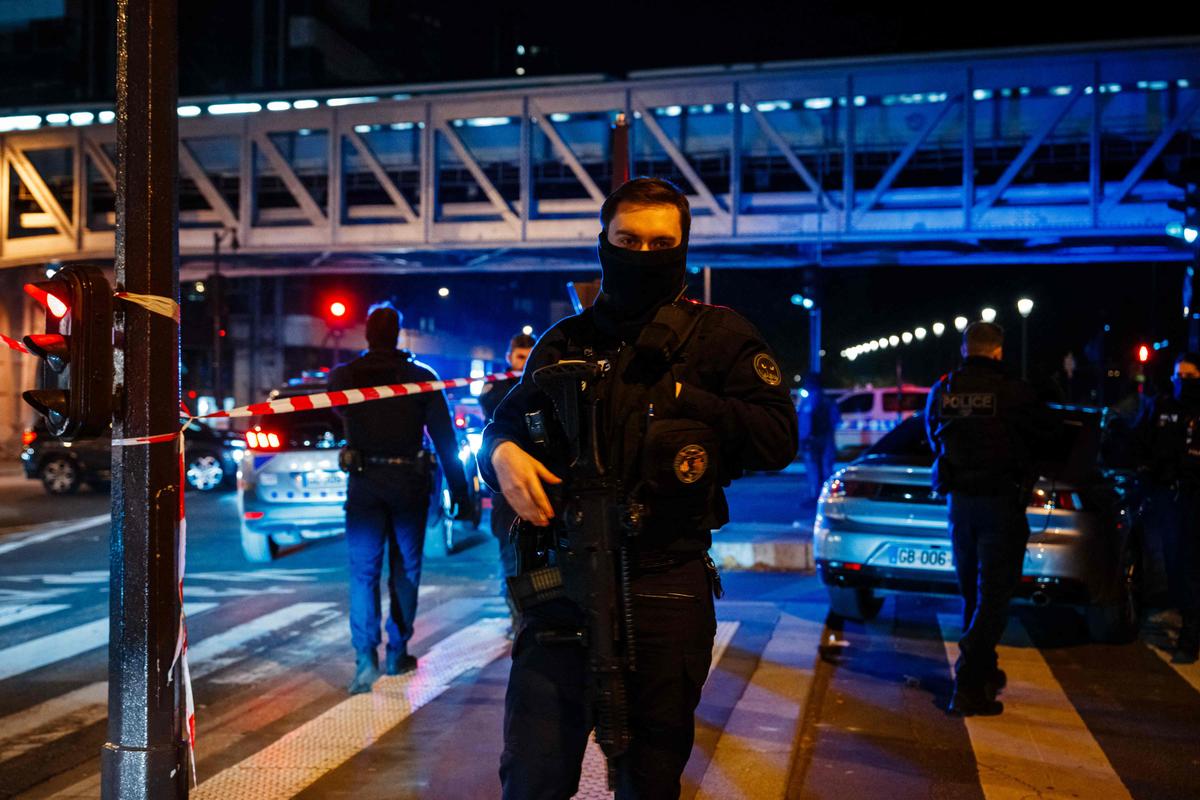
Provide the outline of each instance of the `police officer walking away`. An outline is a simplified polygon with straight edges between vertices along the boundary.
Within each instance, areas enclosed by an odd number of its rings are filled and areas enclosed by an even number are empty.
[[[1161,536],[1170,596],[1180,610],[1182,621],[1172,660],[1177,663],[1193,663],[1200,659],[1200,353],[1185,353],[1176,358],[1172,380],[1173,395],[1157,398],[1138,423],[1136,440],[1139,446],[1139,461],[1149,481],[1149,501],[1156,506],[1157,533]]]
[[[588,557],[559,532],[597,523],[563,507],[574,508],[576,464],[603,461],[608,479],[620,478],[622,516],[614,525],[630,532],[629,604],[619,628],[632,636],[637,669],[622,676],[629,748],[608,763],[617,798],[676,798],[694,739],[694,714],[708,670],[716,627],[713,600],[720,584],[707,554],[713,530],[729,520],[723,489],[745,470],[778,470],[790,463],[797,449],[796,415],[773,354],[752,325],[733,311],[683,299],[690,212],[685,196],[668,181],[640,177],[621,186],[602,205],[598,255],[603,274],[602,293],[592,307],[559,322],[539,339],[520,383],[500,405],[485,433],[480,462],[482,475],[542,537],[549,564],[561,564],[567,594],[522,609],[507,692],[500,773],[504,798],[568,798],[576,792],[589,731],[611,731],[615,723],[586,699],[595,672],[588,643],[581,647],[582,620],[595,618],[598,603],[572,600],[570,565]],[[573,386],[594,393],[588,419],[599,426],[599,434],[567,440],[566,430],[583,430],[569,408],[564,419],[537,374],[574,374],[582,362],[602,377]],[[607,579],[598,579],[591,596],[600,598]]]
[[[996,648],[1007,624],[1008,604],[1019,583],[1029,531],[1026,513],[1029,493],[1036,480],[1034,448],[1049,432],[1049,414],[1030,385],[1014,376],[1002,362],[1003,330],[996,324],[975,321],[963,332],[963,366],[936,382],[927,401],[925,426],[936,456],[933,472],[933,489],[948,497],[950,531],[959,589],[964,601],[962,634],[950,712],[962,715],[996,715],[1004,710],[995,697],[1007,680],[998,663]]]
[[[798,407],[798,425],[800,445],[805,464],[810,500],[817,500],[825,482],[833,472],[836,455],[835,433],[841,421],[841,415],[836,403],[824,393],[820,374],[814,373],[807,377]]]
[[[516,549],[508,534],[517,515],[501,492],[493,492],[490,522],[491,532],[498,542],[503,578],[516,576],[517,566]],[[517,379],[507,379],[484,385],[479,401],[487,422],[491,421],[499,404],[517,383]],[[530,334],[518,333],[512,337],[506,355],[506,363],[510,371],[522,371],[536,341]],[[517,616],[506,583],[501,587],[515,625]]]
[[[337,409],[344,419],[347,444],[339,463],[349,474],[346,509],[346,535],[350,564],[350,638],[356,653],[355,675],[349,687],[350,694],[367,693],[379,676],[378,647],[381,641],[380,581],[385,551],[388,561],[389,618],[387,624],[386,674],[395,675],[416,669],[416,659],[406,651],[416,612],[431,481],[423,446],[426,430],[434,444],[458,510],[467,508],[467,484],[458,455],[457,441],[444,393],[437,392],[373,401]],[[436,381],[439,377],[407,351],[396,349],[402,316],[388,303],[373,307],[366,322],[367,351],[353,361],[337,366],[330,375],[330,389],[334,391],[400,383]]]

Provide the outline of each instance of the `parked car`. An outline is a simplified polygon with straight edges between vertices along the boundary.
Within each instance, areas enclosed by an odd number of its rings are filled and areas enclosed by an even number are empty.
[[[1137,631],[1141,573],[1140,529],[1132,523],[1132,473],[1106,467],[1101,455],[1107,417],[1101,409],[1053,406],[1059,433],[1037,453],[1039,477],[1026,513],[1031,531],[1017,596],[1041,606],[1052,603],[1072,604],[1083,608],[1092,637],[1103,642],[1132,639]],[[814,554],[818,572],[829,593],[832,611],[845,618],[868,619],[878,614],[887,592],[957,593],[945,498],[932,490],[930,476],[933,458],[921,414],[905,420],[862,456],[827,480],[818,504],[814,533]]]
[[[23,434],[23,447],[20,457],[27,478],[40,480],[48,494],[61,495],[73,493],[85,484],[98,491],[108,491],[111,478],[111,442],[109,438],[90,439],[73,442],[63,442],[50,434],[41,419]],[[215,429],[193,420],[185,430],[185,480],[190,488],[200,491],[213,491],[234,486],[237,469],[243,453],[245,443],[240,433]]]
[[[247,448],[238,480],[238,497],[243,555],[251,562],[269,562],[285,550],[311,540],[341,535],[345,529],[345,506],[348,476],[338,466],[338,452],[345,444],[342,419],[331,409],[325,408],[253,418],[245,435]],[[426,446],[432,475],[430,512],[427,530],[427,546],[447,554],[455,551],[463,535],[462,524],[453,522],[449,513],[449,492],[430,446]],[[294,380],[270,393],[269,400],[321,392],[327,388],[326,375],[320,373]],[[480,513],[479,484],[472,451],[466,440],[467,432],[460,430],[460,458],[465,464],[475,490],[472,496],[476,512],[467,527],[478,527]]]
[[[904,420],[924,410],[930,388],[906,384],[899,387],[878,387],[869,386],[844,391],[836,400],[842,420],[834,437],[839,453],[846,457],[855,457],[877,442]]]

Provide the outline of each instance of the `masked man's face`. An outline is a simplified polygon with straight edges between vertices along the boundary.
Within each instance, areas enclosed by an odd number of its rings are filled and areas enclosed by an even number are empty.
[[[608,226],[607,237],[610,244],[624,249],[638,251],[670,249],[679,245],[683,238],[679,211],[674,205],[634,205],[622,202]]]

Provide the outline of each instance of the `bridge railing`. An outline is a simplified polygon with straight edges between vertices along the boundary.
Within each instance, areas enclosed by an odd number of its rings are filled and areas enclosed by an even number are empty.
[[[854,60],[639,77],[626,81],[304,105],[317,106],[220,115],[198,108],[180,122],[181,248],[186,255],[209,252],[215,229],[236,229],[242,253],[586,245],[594,238],[598,208],[609,184],[609,127],[618,112],[631,115],[634,172],[670,177],[689,192],[694,210],[693,240],[716,245],[763,242],[976,242],[982,239],[1066,237],[1130,240],[1158,235],[1171,217],[1165,171],[1200,160],[1200,40],[1138,45]],[[65,125],[4,134],[0,203],[0,265],[112,255],[116,183],[115,124]]]

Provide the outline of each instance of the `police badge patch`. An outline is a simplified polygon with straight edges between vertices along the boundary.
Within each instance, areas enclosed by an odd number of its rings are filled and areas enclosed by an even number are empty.
[[[779,368],[771,356],[765,353],[761,353],[754,358],[754,368],[759,378],[769,385],[774,386],[779,386],[782,380]]]
[[[685,484],[692,484],[699,480],[705,473],[708,465],[708,453],[701,445],[687,445],[676,454],[673,464],[675,474],[678,480]]]

